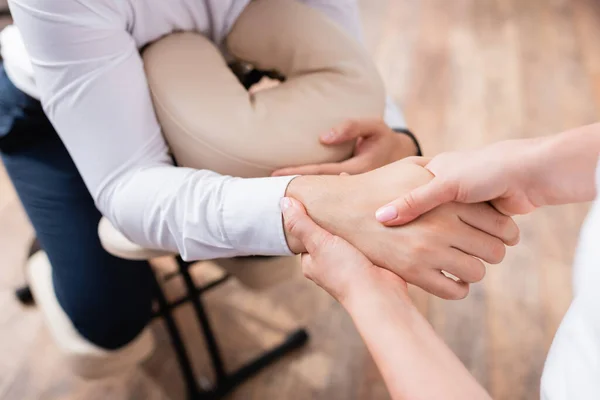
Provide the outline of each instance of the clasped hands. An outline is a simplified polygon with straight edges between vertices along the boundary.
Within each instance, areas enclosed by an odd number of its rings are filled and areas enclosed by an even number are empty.
[[[447,202],[429,210],[413,220],[400,226],[386,226],[375,218],[376,212],[384,205],[403,198],[416,189],[427,186],[435,177],[425,166],[427,159],[412,157],[363,173],[349,176],[329,175],[296,177],[290,184],[282,203],[286,236],[290,249],[296,253],[310,253],[303,256],[304,273],[340,301],[344,301],[350,286],[359,281],[383,278],[389,282],[408,282],[444,299],[461,299],[468,295],[469,284],[482,280],[486,271],[483,261],[496,265],[503,260],[507,245],[515,245],[519,239],[519,230],[512,219],[485,202],[470,204]],[[317,263],[312,259],[316,256],[327,260]]]

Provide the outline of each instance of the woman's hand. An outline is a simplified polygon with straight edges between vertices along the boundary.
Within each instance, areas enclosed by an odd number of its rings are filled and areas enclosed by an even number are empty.
[[[302,254],[302,265],[304,274],[328,292],[341,303],[350,315],[369,349],[385,381],[392,399],[490,399],[448,347],[437,336],[432,328],[411,303],[404,280],[384,269],[377,267],[347,241],[324,230],[309,218],[302,204],[293,199],[283,198],[281,204],[287,229],[303,243],[309,254]]]
[[[401,225],[411,221],[420,215],[446,202],[474,203],[488,201],[499,211],[507,215],[526,214],[544,205],[556,205],[590,201],[596,197],[595,172],[599,160],[600,144],[600,123],[572,129],[556,135],[532,139],[510,140],[496,143],[477,150],[443,153],[430,160],[413,157],[412,161],[423,166],[435,176],[433,180],[379,209],[376,213],[376,219],[388,226]]]
[[[307,252],[301,255],[301,261],[304,275],[313,281],[341,303],[345,305],[350,295],[361,292],[360,288],[366,288],[366,284],[372,285],[373,281],[381,281],[383,285],[394,284],[408,301],[407,286],[403,279],[387,270],[374,266],[372,262],[357,249],[345,240],[328,232],[317,225],[307,214],[303,206],[299,201],[289,198],[282,198],[281,206],[287,231],[303,244]]]
[[[369,171],[410,156],[417,154],[417,148],[414,142],[408,135],[395,132],[388,127],[382,119],[369,119],[367,120],[356,120],[348,121],[326,133],[320,139],[322,144],[334,146],[349,141],[357,140],[353,156],[349,159],[338,163],[327,163],[285,168],[273,172],[272,176],[305,175],[337,175],[341,173],[357,174]]]
[[[481,260],[494,264],[501,262],[505,255],[505,244],[512,245],[518,241],[518,228],[512,220],[485,203],[475,204],[450,203],[435,209],[409,224],[395,228],[384,227],[372,217],[378,207],[391,201],[430,181],[433,177],[427,170],[406,160],[402,160],[363,174],[348,176],[300,176],[290,182],[285,196],[294,198],[303,204],[312,220],[327,231],[342,238],[355,247],[377,266],[387,269],[407,281],[439,297],[447,299],[463,299],[469,292],[469,283],[479,282],[484,276],[486,269]],[[306,251],[285,228],[290,250],[299,253]],[[443,271],[459,279],[459,281],[445,277]]]
[[[474,203],[489,201],[499,211],[506,215],[526,214],[544,204],[533,183],[535,156],[534,146],[531,140],[512,140],[497,143],[478,150],[449,152],[440,154],[432,159],[418,158],[410,159],[414,162],[423,166],[436,177],[430,182],[409,192],[404,196],[378,209],[376,213],[377,220],[388,226],[402,225],[441,205],[449,202]]]

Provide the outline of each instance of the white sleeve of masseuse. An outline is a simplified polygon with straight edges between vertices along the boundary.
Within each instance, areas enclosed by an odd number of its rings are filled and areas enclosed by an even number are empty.
[[[361,43],[365,42],[361,24],[358,0],[299,0],[309,6],[320,11],[339,24],[340,26]],[[386,124],[392,128],[407,128],[406,122],[403,114],[390,96],[387,96],[384,117]]]
[[[180,252],[184,258],[192,260],[255,254],[270,255],[290,255],[284,236],[279,203],[291,178],[242,179],[222,176],[209,171],[174,167],[154,113],[141,59],[133,39],[125,31],[123,18],[112,1],[74,1],[10,0],[11,9],[32,60],[45,111],[65,144],[101,212],[131,240],[143,246]]]

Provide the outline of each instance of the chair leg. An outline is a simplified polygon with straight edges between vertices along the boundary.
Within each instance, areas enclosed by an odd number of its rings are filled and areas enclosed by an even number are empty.
[[[283,342],[252,360],[232,373],[228,375],[226,380],[214,390],[218,399],[225,395],[233,389],[261,371],[263,369],[292,351],[301,347],[308,342],[309,336],[305,329],[297,329],[288,335]]]
[[[211,390],[205,391],[199,389],[193,374],[184,373],[184,377],[189,388],[195,388],[194,399],[220,399],[234,388],[282,357],[288,353],[304,345],[309,337],[305,329],[299,329],[289,334],[282,343],[267,351],[232,373],[226,373],[220,351],[211,325],[200,296],[202,292],[195,285],[189,271],[190,264],[177,257],[179,268],[203,334],[209,353],[216,380]],[[191,371],[191,366],[187,355],[177,356],[183,371]],[[172,317],[170,313],[171,305],[164,303],[159,305],[162,313],[172,321]],[[174,344],[179,343],[181,351],[186,352],[180,339],[175,339]],[[174,322],[171,322],[173,333],[179,338]]]
[[[176,354],[177,359],[181,369],[186,386],[188,397],[188,399],[195,399],[199,398],[201,391],[194,374],[191,362],[186,351],[185,347],[178,329],[170,310],[169,305],[160,285],[160,284],[154,276],[155,293],[156,299],[158,303],[160,312],[164,319],[170,338],[172,344]]]
[[[191,296],[190,301],[196,314],[202,331],[204,335],[205,342],[211,359],[217,386],[221,385],[227,378],[219,348],[204,307],[201,300],[200,296]],[[190,263],[183,261],[178,255],[177,262],[180,268],[180,272],[184,281],[188,293],[193,293],[197,290],[189,271]]]

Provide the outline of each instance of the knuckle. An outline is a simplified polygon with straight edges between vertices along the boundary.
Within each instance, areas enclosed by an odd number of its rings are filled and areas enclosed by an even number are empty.
[[[289,232],[294,236],[297,232],[298,217],[294,215],[292,216],[288,216],[284,221],[285,225]]]
[[[423,237],[412,239],[410,251],[411,255],[411,261],[412,259],[411,265],[417,265],[422,262],[427,255],[431,253],[431,246],[429,242]]]
[[[415,210],[417,207],[417,203],[413,193],[409,192],[410,193],[406,194],[400,202],[400,207],[401,209],[410,210]]]
[[[451,300],[461,300],[467,297],[469,290],[469,284],[462,284],[456,283],[448,287],[444,294],[444,299]]]
[[[506,254],[506,248],[504,244],[498,240],[494,240],[490,245],[489,252],[489,262],[492,264],[498,264],[503,261]]]
[[[474,283],[482,281],[485,276],[487,271],[483,263],[477,259],[473,259],[473,263],[469,267],[468,280],[464,279],[469,283]]]
[[[498,228],[499,232],[510,233],[507,231],[511,228],[510,227],[512,220],[511,218],[502,214],[498,213],[497,214],[495,218],[494,225]]]
[[[338,129],[338,134],[341,135],[346,135],[353,131],[353,130],[357,128],[358,122],[357,120],[353,119],[349,119],[340,125]]]

